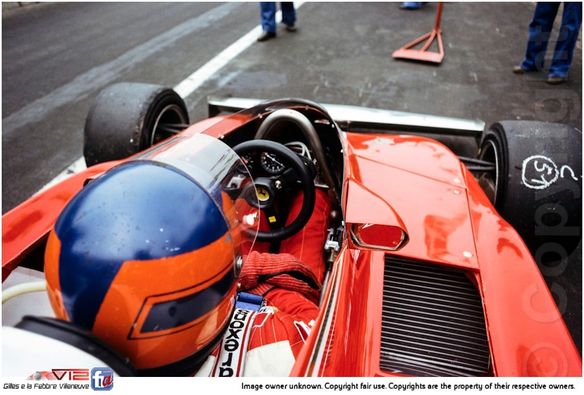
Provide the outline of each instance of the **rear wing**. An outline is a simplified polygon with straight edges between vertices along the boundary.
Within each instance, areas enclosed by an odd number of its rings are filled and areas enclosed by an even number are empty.
[[[405,112],[347,105],[321,104],[342,130],[350,130],[356,132],[399,132],[422,133],[430,135],[444,135],[480,138],[485,128],[485,122],[478,120],[473,120]],[[262,104],[265,100],[245,98],[208,98],[208,111],[210,117],[223,113],[233,113]]]

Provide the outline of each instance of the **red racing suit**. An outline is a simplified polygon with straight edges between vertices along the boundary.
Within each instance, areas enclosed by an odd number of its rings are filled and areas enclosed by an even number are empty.
[[[308,223],[300,232],[282,242],[279,254],[266,253],[267,247],[264,243],[258,243],[247,256],[240,276],[241,290],[264,297],[265,306],[251,317],[245,339],[241,343],[245,349],[235,355],[241,360],[235,375],[252,376],[285,376],[289,374],[319,312],[318,304],[325,271],[323,251],[327,230],[330,211],[330,202],[325,192],[317,189],[314,210]],[[217,348],[198,371],[196,376],[224,376],[227,370],[222,369],[224,357]],[[301,208],[302,200],[301,196],[294,200],[289,216],[288,222],[295,218]]]

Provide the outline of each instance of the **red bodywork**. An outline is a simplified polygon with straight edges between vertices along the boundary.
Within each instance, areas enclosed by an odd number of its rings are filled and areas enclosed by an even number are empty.
[[[499,376],[581,376],[581,359],[550,293],[530,253],[517,233],[495,210],[469,171],[449,149],[434,140],[415,136],[353,133],[341,133],[344,155],[342,206],[347,229],[354,224],[374,223],[403,229],[409,237],[403,248],[390,253],[397,256],[465,269],[475,283],[482,299],[492,364],[492,374]],[[334,263],[322,303],[321,312],[309,339],[295,365],[291,375],[304,376],[380,376],[397,375],[382,370],[379,365],[383,290],[384,251],[357,247],[345,231],[341,250]],[[98,175],[120,162],[109,162],[90,168],[35,196],[3,216],[3,281],[26,254],[44,241],[55,220],[69,199],[82,187],[85,180]],[[243,113],[211,118],[193,125],[175,138],[174,143],[200,132],[220,138],[255,120],[255,115]],[[153,159],[167,142],[150,150],[148,156]]]

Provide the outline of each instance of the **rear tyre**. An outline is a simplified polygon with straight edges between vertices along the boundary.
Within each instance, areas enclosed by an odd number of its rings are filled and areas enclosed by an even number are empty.
[[[495,164],[495,172],[481,174],[478,178],[479,183],[500,214],[518,231],[536,258],[540,247],[545,244],[558,243],[570,254],[581,241],[581,223],[582,203],[581,194],[582,172],[581,161],[582,139],[581,132],[568,125],[526,121],[504,121],[493,125],[483,137],[478,155],[481,159]]]
[[[103,90],[97,97],[88,114],[84,130],[84,156],[88,166],[108,161],[121,159],[137,153],[175,134],[175,130],[185,127],[189,122],[188,113],[184,102],[178,94],[171,89],[156,85],[136,83],[119,83],[110,86]]]
[[[581,195],[582,179],[581,156],[582,152],[582,136],[580,131],[566,125],[538,122],[516,121],[507,121],[494,124],[484,136],[480,147],[479,158],[496,164],[496,172],[490,174],[486,173],[478,177],[479,182],[499,212],[521,235],[533,256],[579,349],[581,350],[582,300],[582,281],[581,229],[582,201]]]

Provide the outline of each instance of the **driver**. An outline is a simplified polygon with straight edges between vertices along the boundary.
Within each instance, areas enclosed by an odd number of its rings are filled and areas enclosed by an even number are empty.
[[[307,225],[299,232],[282,242],[279,254],[266,253],[265,246],[250,247],[244,241],[247,232],[242,227],[255,221],[249,207],[241,208],[242,198],[227,190],[226,185],[242,184],[240,175],[233,177],[239,158],[226,146],[214,146],[216,162],[193,166],[202,153],[192,160],[135,160],[117,166],[89,184],[75,196],[62,212],[49,236],[45,258],[45,270],[49,298],[56,316],[92,333],[114,350],[128,358],[141,375],[171,376],[190,375],[234,376],[239,375],[288,375],[318,313],[318,301],[322,286],[325,268],[322,251],[325,240],[331,203],[325,192],[317,189],[314,210]],[[293,199],[287,223],[293,220],[302,206],[302,194]],[[211,174],[218,164],[222,164],[220,173]],[[241,274],[238,268],[243,260]]]
[[[283,242],[279,254],[253,251],[246,256],[240,278],[240,290],[246,292],[238,294],[241,300],[246,293],[263,297],[262,308],[254,315],[248,339],[241,339],[248,342],[244,363],[240,365],[230,362],[236,354],[231,352],[229,330],[223,341],[222,346],[215,349],[197,375],[202,376],[288,376],[297,357],[313,326],[319,311],[318,304],[324,278],[325,266],[322,251],[325,240],[330,208],[329,200],[325,192],[317,190],[314,210],[308,223],[302,230]],[[302,195],[294,198],[293,205],[287,223],[296,217],[302,202]],[[232,321],[230,327],[239,327],[236,322]]]

